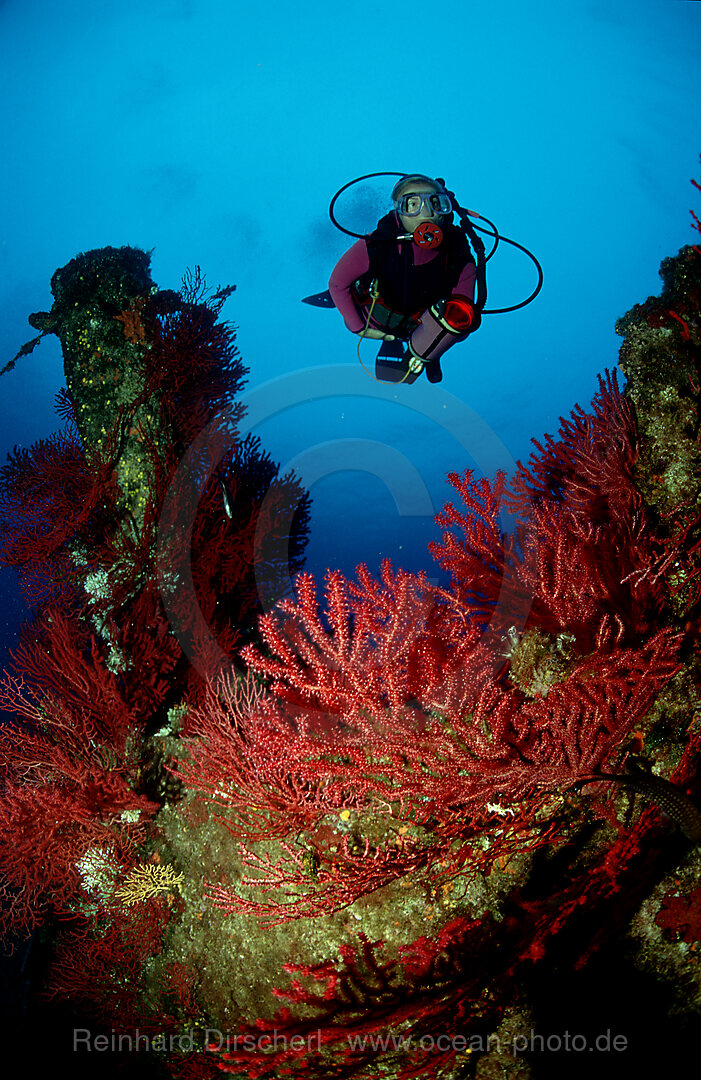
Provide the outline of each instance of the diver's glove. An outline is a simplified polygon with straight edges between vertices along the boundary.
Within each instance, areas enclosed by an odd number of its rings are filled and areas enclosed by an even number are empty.
[[[355,332],[358,337],[379,340],[386,340],[391,341],[395,340],[395,336],[373,327],[367,327],[362,330]]]

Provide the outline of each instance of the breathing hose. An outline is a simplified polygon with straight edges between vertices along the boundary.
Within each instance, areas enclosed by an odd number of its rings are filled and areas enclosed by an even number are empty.
[[[493,222],[480,213],[459,206],[454,194],[446,189],[455,212],[460,218],[461,226],[475,249],[477,268],[477,307],[482,315],[507,313],[524,307],[535,299],[543,286],[543,270],[536,256],[522,244],[500,234]],[[496,251],[500,242],[508,244],[523,252],[533,263],[536,268],[538,279],[535,288],[527,298],[515,304],[499,308],[488,309],[484,306],[487,294],[486,279],[486,264]],[[403,172],[381,171],[358,176],[342,186],[334,195],[329,206],[329,216],[334,226],[344,233],[359,239],[364,239],[367,234],[353,231],[344,227],[337,219],[334,213],[336,203],[341,195],[350,187],[365,180],[382,176],[393,176],[402,177],[410,174]],[[484,243],[476,232],[483,232],[494,241],[490,251],[486,255]],[[469,218],[477,218],[491,228],[484,228],[471,222]],[[437,178],[439,183],[444,184],[441,179]]]

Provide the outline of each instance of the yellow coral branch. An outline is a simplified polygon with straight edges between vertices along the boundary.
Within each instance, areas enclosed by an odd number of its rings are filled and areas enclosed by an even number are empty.
[[[140,864],[129,872],[124,882],[117,891],[116,895],[127,906],[142,902],[164,892],[168,892],[180,887],[183,881],[183,872],[176,875],[173,867],[169,865]]]

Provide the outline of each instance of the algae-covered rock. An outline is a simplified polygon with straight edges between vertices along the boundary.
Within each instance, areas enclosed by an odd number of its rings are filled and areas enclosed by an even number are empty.
[[[145,324],[147,304],[157,291],[149,271],[150,255],[140,249],[107,247],[80,254],[54,273],[50,284],[55,299],[50,312],[32,314],[29,322],[37,329],[57,335],[61,343],[68,391],[75,407],[75,418],[87,455],[113,455],[124,510],[130,514],[137,528],[141,527],[146,503],[154,480],[153,448],[164,435],[164,426],[157,397],[145,394],[148,341]]]

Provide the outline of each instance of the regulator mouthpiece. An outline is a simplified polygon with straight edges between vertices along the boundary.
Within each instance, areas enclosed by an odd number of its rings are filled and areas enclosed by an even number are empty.
[[[441,245],[443,238],[443,233],[441,228],[436,224],[426,221],[419,225],[413,233],[413,241],[420,247],[430,249],[434,249]]]

